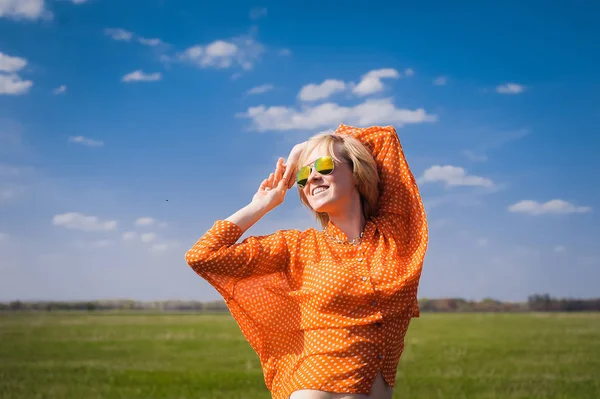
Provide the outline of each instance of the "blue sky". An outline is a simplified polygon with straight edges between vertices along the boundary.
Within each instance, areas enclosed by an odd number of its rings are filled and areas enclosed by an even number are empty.
[[[546,292],[559,297],[597,297],[600,278],[598,160],[600,113],[599,27],[595,23],[600,8],[587,5],[537,6],[514,1],[488,6],[473,1],[450,5],[445,2],[354,2],[340,8],[339,2],[230,2],[226,5],[150,0],[7,0],[0,5],[0,300],[132,298],[142,300],[184,299],[219,300],[216,291],[193,273],[184,260],[185,251],[218,219],[224,219],[249,202],[262,179],[273,169],[277,157],[286,157],[293,145],[318,132],[340,125],[395,125],[426,204],[431,237],[418,296],[525,300],[529,294]],[[304,229],[317,226],[292,189],[284,202],[245,234],[269,234],[280,228]]]

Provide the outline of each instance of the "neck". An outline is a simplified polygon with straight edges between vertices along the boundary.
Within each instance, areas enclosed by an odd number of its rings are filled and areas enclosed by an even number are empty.
[[[363,230],[366,223],[366,219],[364,215],[359,194],[351,198],[345,206],[341,206],[337,211],[328,213],[329,219],[332,223],[344,233],[349,241],[351,241],[359,236]]]

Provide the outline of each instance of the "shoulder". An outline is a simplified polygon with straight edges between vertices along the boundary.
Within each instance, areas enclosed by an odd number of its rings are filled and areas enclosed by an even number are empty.
[[[281,229],[273,234],[280,237],[278,238],[284,239],[286,243],[288,248],[293,252],[296,250],[301,250],[302,248],[315,247],[318,243],[318,239],[319,231],[314,228],[308,228],[304,230],[294,229]]]
[[[314,228],[308,228],[304,230],[294,229],[286,229],[278,230],[276,234],[280,234],[289,240],[296,241],[304,241],[309,240],[314,238],[318,235],[319,231]]]

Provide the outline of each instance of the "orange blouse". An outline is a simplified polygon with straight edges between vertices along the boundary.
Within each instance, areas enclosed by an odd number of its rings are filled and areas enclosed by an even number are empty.
[[[218,220],[185,255],[188,265],[221,294],[243,334],[260,359],[266,385],[274,399],[287,399],[295,390],[312,389],[341,393],[368,394],[377,374],[381,372],[386,382],[393,387],[399,360],[404,348],[404,338],[412,317],[419,317],[417,291],[428,240],[428,231],[425,212],[417,185],[405,159],[397,133],[392,126],[361,128],[340,125],[335,133],[354,136],[370,149],[377,163],[380,180],[380,196],[378,214],[367,221],[362,242],[356,246],[334,243],[321,231],[312,228],[305,230],[280,230],[270,235],[249,237],[239,243],[235,243],[244,234],[237,225],[225,220]],[[329,221],[328,232],[335,237],[346,240],[345,234]]]

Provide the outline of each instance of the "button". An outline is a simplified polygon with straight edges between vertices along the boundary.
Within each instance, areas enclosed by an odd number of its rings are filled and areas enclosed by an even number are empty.
[[[372,303],[372,306],[376,306],[377,304],[376,300],[375,302],[374,300]]]
[[[368,278],[365,276],[363,276],[362,279],[363,281],[367,281]]]
[[[379,356],[378,354],[378,359],[383,359],[384,357],[384,356],[380,354]]]

